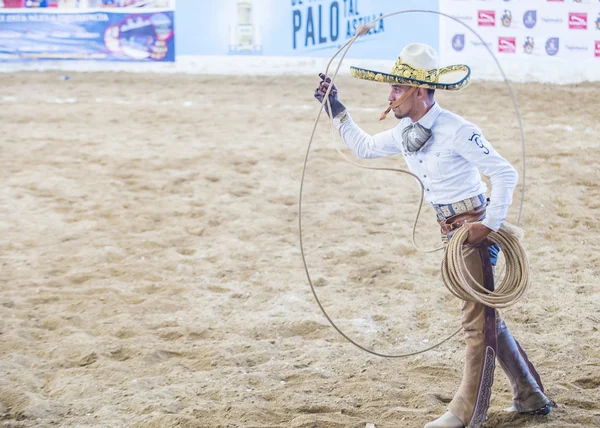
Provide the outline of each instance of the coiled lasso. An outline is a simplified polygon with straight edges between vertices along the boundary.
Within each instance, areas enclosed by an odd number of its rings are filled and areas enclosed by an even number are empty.
[[[374,170],[384,170],[403,173],[413,176],[420,185],[421,197],[412,232],[412,243],[419,252],[432,252],[444,249],[442,268],[443,282],[452,294],[460,299],[479,302],[487,306],[500,309],[508,307],[516,303],[525,295],[530,283],[529,266],[526,254],[519,242],[519,229],[505,223],[498,232],[491,232],[488,236],[489,240],[501,246],[505,259],[506,273],[494,292],[489,292],[474,280],[466,268],[462,255],[462,248],[468,237],[468,231],[464,228],[458,229],[447,246],[424,250],[418,247],[415,241],[415,231],[424,200],[424,186],[420,179],[409,171],[403,169],[371,167],[366,167],[349,160],[338,150],[347,161],[362,168]],[[464,26],[479,39],[495,61],[508,88],[517,115],[520,131],[523,159],[521,200],[517,224],[519,225],[523,207],[525,187],[525,143],[522,122],[515,96],[509,82],[496,57],[479,34],[462,21],[441,12],[426,10],[406,10],[387,14],[358,29],[357,34],[346,42],[331,58],[325,70],[325,75],[329,74],[329,68],[336,57],[343,51],[342,55],[323,99],[323,106],[329,103],[329,96],[343,60],[352,45],[358,37],[367,33],[378,21],[396,15],[411,13],[437,14],[453,20]],[[409,357],[429,351],[443,344],[462,331],[462,326],[449,336],[431,346],[419,351],[399,354],[386,354],[375,351],[354,341],[338,327],[328,314],[319,299],[309,273],[304,250],[302,228],[302,197],[309,154],[323,108],[320,108],[311,134],[305,157],[300,187],[298,215],[300,250],[306,274],[314,297],[323,314],[335,330],[348,341],[365,352],[382,357],[393,358]],[[328,111],[332,111],[330,104]]]

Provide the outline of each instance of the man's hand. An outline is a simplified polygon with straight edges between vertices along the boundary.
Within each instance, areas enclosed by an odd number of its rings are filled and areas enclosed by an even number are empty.
[[[466,244],[473,245],[480,245],[486,241],[487,237],[492,230],[479,221],[474,223],[466,223],[462,226],[468,230],[468,236]]]
[[[326,113],[329,115],[328,107],[327,103],[323,104],[324,97],[331,83],[331,79],[327,77],[321,72],[318,76],[322,79],[318,87],[314,92],[314,96],[320,103],[324,105]],[[334,83],[331,89],[329,96],[329,104],[330,102],[334,118],[336,117],[345,110],[345,106],[339,101],[337,94],[338,93],[337,88]]]

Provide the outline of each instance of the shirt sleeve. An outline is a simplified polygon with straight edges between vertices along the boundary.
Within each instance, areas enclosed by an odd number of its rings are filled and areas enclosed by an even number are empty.
[[[512,202],[512,196],[518,181],[518,173],[511,164],[496,152],[490,143],[486,140],[481,131],[473,125],[469,124],[462,127],[455,136],[454,147],[461,156],[479,169],[479,171],[490,179],[492,187],[490,202],[486,211],[486,217],[482,223],[492,230],[497,232],[506,218],[508,210]]]
[[[394,136],[394,128],[372,136],[363,131],[352,119],[348,111],[346,110],[333,119],[334,124],[338,130],[345,144],[360,158],[374,158],[394,155],[402,152],[401,142],[397,142]]]

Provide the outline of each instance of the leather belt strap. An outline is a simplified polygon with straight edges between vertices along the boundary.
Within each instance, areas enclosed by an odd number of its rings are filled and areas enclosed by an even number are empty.
[[[486,204],[478,208],[449,218],[445,220],[437,220],[440,225],[442,234],[445,235],[467,223],[479,221],[484,215],[486,208]]]

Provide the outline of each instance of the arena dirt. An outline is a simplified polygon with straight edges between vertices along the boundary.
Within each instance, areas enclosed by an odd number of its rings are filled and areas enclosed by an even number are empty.
[[[98,73],[78,73],[63,81],[59,72],[2,74],[0,164],[0,249],[2,268],[0,295],[0,425],[8,427],[365,427],[418,427],[442,414],[461,378],[464,344],[458,338],[426,354],[399,360],[377,358],[357,350],[338,336],[319,311],[307,283],[299,252],[297,210],[302,162],[318,107],[312,96],[317,77],[224,77]],[[600,221],[598,85],[558,86],[515,85],[527,136],[526,197],[522,219],[534,282],[529,297],[503,315],[541,373],[548,394],[559,406],[547,419],[517,418],[502,411],[511,404],[510,386],[498,366],[487,427],[600,427]],[[411,226],[419,195],[415,181],[403,175],[362,170],[344,162],[333,148],[344,147],[324,120],[309,159],[304,204],[304,235],[307,259],[318,292],[335,321],[355,339],[382,352],[407,352],[423,348],[458,328],[460,303],[442,286],[439,271],[441,254],[418,254],[410,243]],[[499,151],[522,172],[519,133],[507,90],[500,84],[475,83],[460,93],[436,94],[441,105],[477,123]],[[396,119],[376,122],[386,105],[388,86],[340,78],[340,95],[358,123],[371,134],[392,127]],[[425,208],[416,239],[424,247],[438,246],[439,237],[432,209]],[[404,167],[401,157],[361,162],[371,165]],[[509,220],[516,223],[521,187],[517,189]]]

